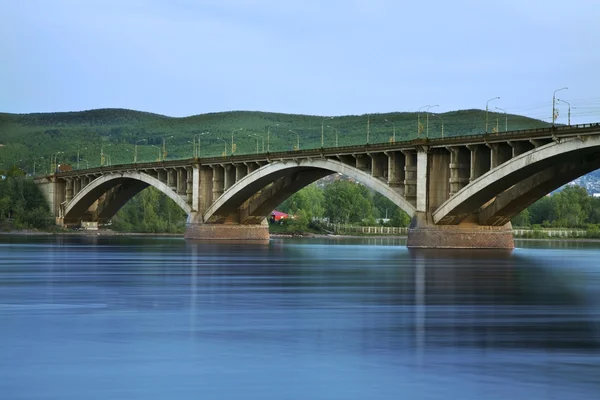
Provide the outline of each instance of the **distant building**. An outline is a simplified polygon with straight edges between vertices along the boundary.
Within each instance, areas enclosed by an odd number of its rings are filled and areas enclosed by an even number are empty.
[[[288,219],[289,217],[289,215],[285,213],[275,210],[270,214],[270,218],[271,222],[279,222],[284,219]]]

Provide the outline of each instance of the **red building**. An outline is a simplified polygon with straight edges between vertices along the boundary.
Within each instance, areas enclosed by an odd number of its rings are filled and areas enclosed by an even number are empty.
[[[283,219],[288,219],[289,217],[289,215],[285,213],[275,210],[270,214],[270,218],[271,222],[278,222],[282,220]]]

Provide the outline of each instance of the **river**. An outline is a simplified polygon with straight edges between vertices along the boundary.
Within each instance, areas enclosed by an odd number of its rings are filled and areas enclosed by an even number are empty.
[[[519,241],[514,252],[466,251],[409,251],[400,239],[275,239],[266,245],[187,242],[179,238],[80,236],[1,236],[0,241],[0,398],[5,399],[464,399],[600,399],[600,243]]]

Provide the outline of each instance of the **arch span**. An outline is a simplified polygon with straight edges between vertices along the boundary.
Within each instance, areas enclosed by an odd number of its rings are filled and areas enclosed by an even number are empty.
[[[124,205],[126,201],[145,188],[151,186],[162,192],[170,198],[189,215],[191,211],[191,207],[179,196],[165,184],[159,180],[149,175],[135,171],[129,171],[117,173],[109,173],[101,176],[91,182],[75,195],[71,201],[65,206],[64,217],[65,220],[76,220],[80,218],[96,200],[110,189],[120,184],[126,186],[126,190],[122,192],[127,196],[120,196],[114,204],[106,210],[103,211],[103,217],[110,217],[116,213],[120,207]]]
[[[451,225],[458,224],[469,216],[481,210],[480,223],[487,225],[499,225],[506,222],[507,218],[516,214],[541,197],[571,180],[583,175],[600,167],[600,136],[582,138],[574,138],[553,142],[520,155],[489,171],[462,189],[440,206],[433,214],[433,221],[439,225]],[[509,209],[504,216],[498,217],[498,212]]]
[[[204,213],[203,222],[215,223],[225,221],[226,215],[237,212],[244,203],[271,183],[273,188],[260,200],[260,204],[253,208],[255,217],[239,221],[243,223],[255,223],[260,219],[268,216],[275,206],[300,189],[322,177],[334,173],[341,173],[357,180],[388,198],[412,217],[416,211],[415,207],[402,196],[382,181],[365,172],[336,160],[324,159],[300,160],[281,162],[273,162],[262,167],[241,179],[233,185],[216,200]]]

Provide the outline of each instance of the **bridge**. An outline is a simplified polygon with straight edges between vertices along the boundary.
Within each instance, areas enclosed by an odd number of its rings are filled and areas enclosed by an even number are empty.
[[[390,199],[412,217],[407,243],[408,247],[454,248],[514,248],[510,219],[543,196],[576,178],[600,167],[600,124],[591,124],[435,139],[419,139],[402,142],[223,157],[203,158],[109,166],[56,173],[36,179],[47,199],[59,225],[72,226],[88,223],[106,222],[133,196],[148,186],[154,187],[175,201],[188,215],[185,237],[192,239],[226,239],[259,240],[268,239],[267,217],[275,207],[296,191],[325,176],[335,173],[347,175]]]

